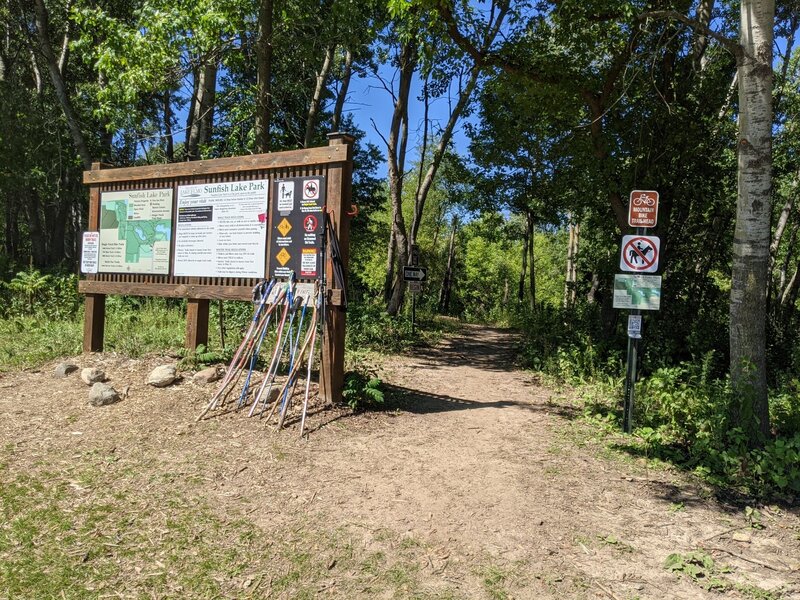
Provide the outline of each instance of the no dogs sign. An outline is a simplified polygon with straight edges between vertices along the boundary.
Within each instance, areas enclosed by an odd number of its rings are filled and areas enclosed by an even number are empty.
[[[627,272],[650,273],[655,273],[658,269],[660,246],[660,240],[657,236],[625,235],[622,241],[622,249],[620,259],[620,269]]]

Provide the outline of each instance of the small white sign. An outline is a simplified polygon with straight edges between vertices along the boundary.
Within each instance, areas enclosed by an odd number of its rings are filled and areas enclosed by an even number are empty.
[[[98,273],[98,261],[100,233],[96,231],[83,232],[83,238],[81,260],[81,272],[87,274],[94,274]]]
[[[409,282],[408,283],[408,288],[410,292],[415,294],[421,292],[422,288],[422,283],[417,281],[411,281]]]
[[[635,339],[641,339],[642,317],[641,315],[628,315],[628,322],[627,331],[628,337]]]
[[[286,182],[279,182],[278,187],[278,199],[277,197],[278,212],[282,213],[287,212],[292,212],[294,209],[294,188],[295,184],[293,180]]]

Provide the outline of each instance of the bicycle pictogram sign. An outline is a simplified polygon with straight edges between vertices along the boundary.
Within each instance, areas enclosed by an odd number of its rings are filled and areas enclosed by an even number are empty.
[[[627,272],[650,273],[656,272],[658,268],[660,245],[660,239],[655,236],[647,236],[625,235],[622,241],[622,250],[620,258],[620,269]]]
[[[656,226],[659,200],[659,195],[657,191],[651,191],[635,190],[631,192],[629,200],[629,207],[628,224],[632,227],[641,227],[650,228]]]

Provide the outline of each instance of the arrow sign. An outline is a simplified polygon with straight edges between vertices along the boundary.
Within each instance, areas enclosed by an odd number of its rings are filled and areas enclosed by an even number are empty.
[[[403,266],[403,277],[404,281],[415,281],[422,282],[427,280],[427,268],[423,267],[419,267]]]
[[[622,271],[643,273],[653,273],[657,271],[659,261],[660,239],[655,236],[625,235],[622,241],[622,249],[620,259],[620,268]]]

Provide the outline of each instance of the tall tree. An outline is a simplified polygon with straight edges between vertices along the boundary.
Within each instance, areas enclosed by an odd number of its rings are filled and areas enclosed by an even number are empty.
[[[738,193],[736,207],[736,224],[734,237],[730,308],[730,369],[734,395],[734,419],[747,433],[751,444],[758,444],[769,432],[769,415],[766,364],[766,294],[769,263],[772,174],[772,152],[773,30],[775,22],[775,5],[773,0],[741,0],[739,76]]]

